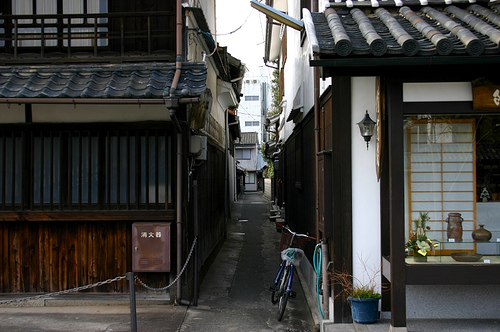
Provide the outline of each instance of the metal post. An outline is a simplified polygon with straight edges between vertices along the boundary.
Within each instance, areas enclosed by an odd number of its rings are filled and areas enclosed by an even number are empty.
[[[137,332],[137,328],[136,309],[135,286],[134,279],[134,273],[132,272],[126,272],[126,277],[129,281],[130,306],[131,326],[131,332]]]
[[[199,288],[199,272],[198,267],[199,261],[199,251],[198,240],[195,245],[194,258],[194,296],[193,303],[194,301],[194,306],[198,306]],[[199,236],[199,231],[198,198],[198,181],[194,179],[193,183],[194,207],[194,234],[196,240]]]

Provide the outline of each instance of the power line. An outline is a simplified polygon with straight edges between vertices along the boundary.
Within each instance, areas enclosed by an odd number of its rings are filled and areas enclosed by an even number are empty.
[[[250,17],[253,13],[254,11],[252,10],[244,21],[239,27],[232,31],[227,33],[223,33],[219,34],[220,33],[214,34],[212,35],[216,36],[223,36],[230,35],[236,32],[242,28],[247,22]]]

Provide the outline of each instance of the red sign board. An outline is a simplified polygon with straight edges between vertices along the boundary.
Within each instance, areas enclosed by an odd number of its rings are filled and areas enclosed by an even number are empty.
[[[162,222],[155,223],[143,222],[138,222],[132,224],[132,272],[170,272],[170,254],[171,250],[170,231],[170,223]]]

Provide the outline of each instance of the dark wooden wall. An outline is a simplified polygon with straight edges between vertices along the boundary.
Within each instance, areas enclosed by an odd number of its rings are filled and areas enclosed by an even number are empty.
[[[90,284],[123,275],[131,269],[131,222],[112,221],[108,222],[81,221],[77,222],[51,221],[34,222],[22,221],[0,222],[0,258],[2,266],[0,273],[0,292],[6,293],[29,292],[53,292]],[[88,290],[92,292],[121,292],[126,291],[127,285],[126,281],[119,281]]]
[[[316,237],[316,206],[315,167],[316,159],[314,136],[314,118],[312,110],[296,127],[292,136],[287,140],[284,150],[280,159],[284,164],[281,171],[284,178],[285,208],[286,220],[292,230],[302,233],[307,233]],[[310,242],[310,246],[306,247],[307,257],[312,257],[315,243]]]

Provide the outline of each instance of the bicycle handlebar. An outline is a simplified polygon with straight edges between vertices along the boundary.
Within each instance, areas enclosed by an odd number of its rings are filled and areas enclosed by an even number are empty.
[[[281,223],[275,222],[276,225],[286,230],[294,236],[305,237],[311,240],[316,240],[316,238],[308,235],[306,234],[301,234],[293,231],[286,225],[282,225]]]

